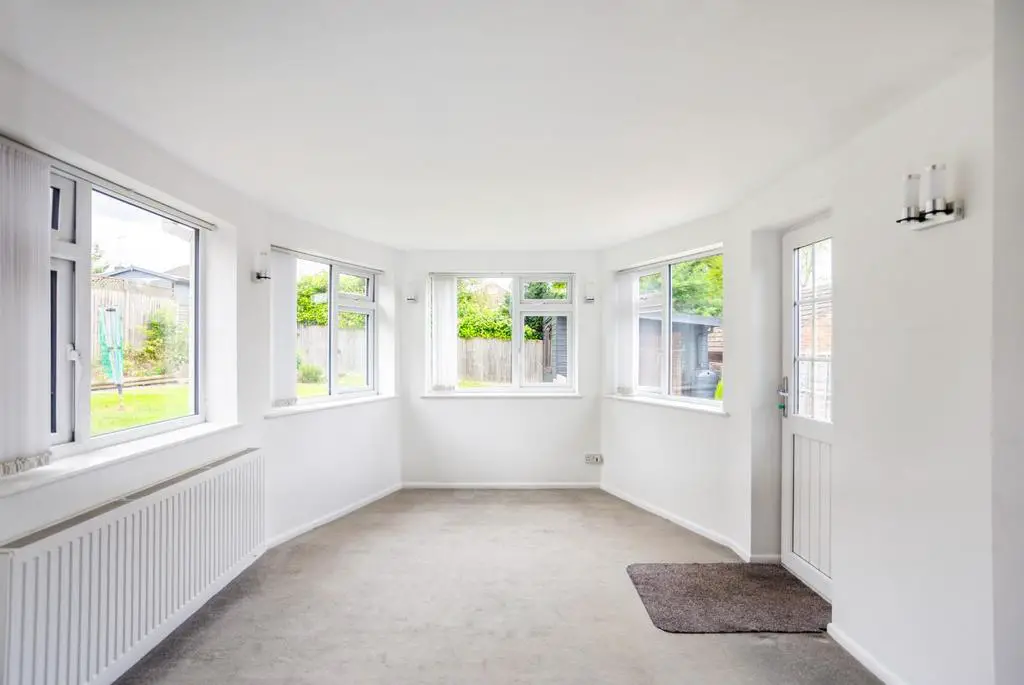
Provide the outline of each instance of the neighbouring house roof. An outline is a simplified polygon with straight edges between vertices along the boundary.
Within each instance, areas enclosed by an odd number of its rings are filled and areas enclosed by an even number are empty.
[[[98,275],[110,278],[122,278],[136,274],[149,277],[155,279],[161,279],[176,284],[189,284],[190,278],[174,273],[182,269],[190,269],[186,264],[184,267],[176,267],[167,272],[160,272],[131,265],[118,267]]]

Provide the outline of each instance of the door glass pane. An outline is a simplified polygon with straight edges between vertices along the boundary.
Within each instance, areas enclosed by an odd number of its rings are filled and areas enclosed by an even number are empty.
[[[339,311],[337,317],[336,353],[335,362],[335,393],[368,388],[369,369],[370,315],[366,313],[346,311]]]
[[[193,322],[195,296],[193,284],[196,230],[98,191],[92,191],[91,300],[92,357],[91,364],[91,433],[99,435],[195,414]]]
[[[831,366],[830,362],[814,362],[812,387],[813,399],[813,417],[820,420],[831,421],[831,379],[830,374]]]
[[[813,351],[814,323],[813,319],[814,305],[809,303],[802,303],[797,305],[798,321],[798,355],[801,357],[809,357],[813,355]]]
[[[462,389],[489,388],[512,385],[512,321],[511,310],[512,278],[459,278],[457,284],[459,340],[457,353],[458,373],[458,387]]]
[[[803,300],[812,298],[814,293],[813,255],[813,246],[805,246],[796,250],[796,272],[798,299]]]
[[[538,385],[561,386],[567,385],[569,376],[568,317],[564,315],[553,316],[535,315],[526,315],[523,319],[523,359],[522,372],[524,385]]]
[[[831,239],[826,239],[813,244],[814,252],[814,294],[816,298],[831,297],[832,291],[832,278]]]
[[[793,373],[796,379],[796,393],[794,414],[822,421],[831,421],[831,369],[833,322],[832,287],[832,260],[831,239],[826,239],[795,249],[794,263],[796,281],[794,313],[796,319],[793,325],[795,363]]]
[[[296,366],[297,398],[323,397],[329,394],[328,380],[329,352],[329,266],[319,262],[299,258],[295,260],[296,266]]]
[[[809,418],[813,418],[812,385],[812,362],[805,361],[801,361],[796,364],[796,372],[797,380],[796,384],[797,390],[797,398],[795,413],[796,415]]]
[[[813,355],[817,358],[831,358],[832,350],[832,303],[829,299],[828,301],[820,301],[815,304],[814,325],[814,346]]]

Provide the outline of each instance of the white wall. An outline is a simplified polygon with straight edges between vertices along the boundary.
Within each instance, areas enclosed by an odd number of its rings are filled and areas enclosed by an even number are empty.
[[[757,354],[758,309],[768,310],[753,270],[735,269],[738,262],[755,265],[768,248],[749,232],[783,226],[830,207],[828,225],[834,239],[835,311],[835,435],[833,477],[833,621],[854,647],[904,683],[989,683],[993,680],[991,400],[992,384],[992,61],[968,68],[889,116],[827,156],[784,177],[724,215],[671,230],[606,252],[608,270],[717,241],[725,243],[726,418],[606,399],[603,407],[605,466],[602,482],[744,545],[747,540],[772,537],[758,520],[773,505],[757,502],[776,485],[764,486],[758,468],[775,477],[761,448],[770,437],[771,358]],[[901,175],[938,161],[948,163],[954,185],[967,202],[968,220],[921,233],[895,225],[901,202]],[[1019,456],[1019,431],[1009,443]],[[1020,309],[1017,286],[1012,306]]]
[[[749,281],[749,235],[736,231],[726,216],[716,216],[676,229],[666,230],[607,251],[604,255],[605,279],[611,279],[613,272],[651,260],[716,244],[723,243],[723,269],[726,281],[723,318],[726,343],[724,366],[724,405],[729,417],[676,408],[642,405],[631,401],[606,398],[602,406],[602,449],[605,455],[602,486],[645,507],[665,512],[733,547],[742,556],[750,552],[750,484],[749,433],[749,385],[735,340],[741,340],[748,332],[746,285]],[[613,387],[614,361],[606,355],[606,390]]]
[[[577,330],[579,398],[424,398],[427,382],[427,352],[428,348],[426,283],[430,272],[487,271],[526,272],[575,272],[580,295],[586,281],[598,278],[596,252],[443,252],[420,251],[403,253],[400,269],[404,289],[415,291],[420,299],[416,304],[402,303],[402,348],[403,480],[408,483],[487,484],[596,484],[600,479],[600,467],[583,464],[584,453],[600,450],[599,420],[601,313],[598,304],[578,304]]]
[[[1020,297],[1024,290],[1024,233],[1021,229],[1021,199],[1024,189],[1024,58],[1024,4],[1018,0],[997,0],[995,19],[995,140],[995,204],[993,309],[994,335],[992,508],[995,623],[995,659],[996,681],[999,685],[1010,685],[1024,682],[1024,651],[1021,647],[1021,636],[1024,632],[1024,518],[1024,423],[1021,416],[1021,390],[1024,386],[1024,310]]]
[[[267,458],[268,536],[280,538],[400,483],[399,405],[396,399],[267,420],[263,418],[270,405],[270,287],[250,281],[254,255],[274,243],[385,269],[380,298],[382,388],[392,395],[395,387],[396,329],[393,277],[396,255],[392,250],[283,216],[190,167],[0,56],[0,132],[85,168],[216,221],[222,228],[204,236],[208,248],[206,313],[209,420],[231,428],[181,445],[0,497],[0,540],[7,539],[194,466],[247,447],[262,447]],[[35,483],[63,465],[57,464],[24,475]],[[5,492],[11,492],[18,477],[4,480]]]

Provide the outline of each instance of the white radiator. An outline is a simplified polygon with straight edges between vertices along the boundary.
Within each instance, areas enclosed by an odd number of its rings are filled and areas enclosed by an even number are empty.
[[[0,685],[110,685],[259,556],[265,550],[263,461],[259,451],[247,450],[96,508],[5,545],[0,551]]]

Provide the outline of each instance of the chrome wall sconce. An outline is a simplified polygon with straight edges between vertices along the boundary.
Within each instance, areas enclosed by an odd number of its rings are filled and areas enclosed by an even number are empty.
[[[908,224],[911,229],[918,230],[961,220],[965,217],[964,203],[959,200],[948,201],[946,194],[946,168],[944,164],[932,164],[927,171],[927,198],[922,206],[920,202],[921,194],[921,176],[917,174],[908,174],[904,181],[904,205],[901,218],[896,223]]]

